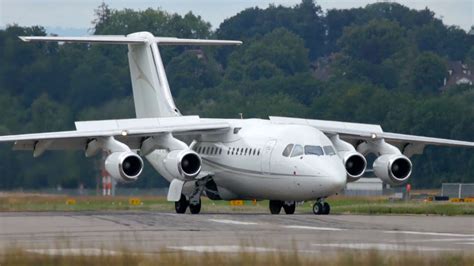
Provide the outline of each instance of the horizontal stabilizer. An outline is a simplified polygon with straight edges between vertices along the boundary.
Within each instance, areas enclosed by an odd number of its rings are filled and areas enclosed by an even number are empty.
[[[141,44],[150,43],[149,39],[136,36],[110,35],[103,36],[99,35],[92,35],[94,36],[74,37],[52,36],[22,36],[18,37],[23,41],[28,42],[56,42],[79,43],[93,43],[116,44]],[[151,42],[155,42],[159,45],[239,45],[243,43],[241,41],[225,40],[190,39],[183,39],[171,37],[153,37]]]
[[[136,38],[124,36],[113,36],[107,35],[109,36],[91,36],[77,37],[43,36],[22,36],[18,37],[23,41],[28,42],[59,42],[80,43],[97,43],[120,44],[138,44],[148,42],[144,39],[140,38]]]

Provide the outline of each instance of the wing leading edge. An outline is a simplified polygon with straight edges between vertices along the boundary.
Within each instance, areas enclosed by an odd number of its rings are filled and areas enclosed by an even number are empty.
[[[410,156],[416,154],[421,154],[426,145],[452,146],[463,147],[474,147],[474,142],[463,141],[439,138],[428,137],[412,135],[384,132],[380,125],[342,122],[334,121],[305,119],[284,117],[271,116],[270,119],[272,123],[283,124],[291,124],[306,125],[314,127],[320,130],[327,135],[339,135],[341,139],[354,143],[358,141],[372,141],[382,139],[391,144],[400,148],[405,155]]]
[[[84,150],[89,142],[94,139],[104,137],[113,137],[130,147],[130,149],[139,149],[143,140],[149,137],[157,136],[161,134],[170,133],[174,135],[184,135],[217,134],[227,131],[230,127],[227,123],[221,122],[203,121],[197,116],[181,116],[183,117],[161,118],[126,119],[114,120],[102,120],[94,121],[76,122],[76,130],[72,131],[67,131],[1,136],[0,142],[14,142],[13,150],[42,150],[34,155],[38,156],[46,150]]]

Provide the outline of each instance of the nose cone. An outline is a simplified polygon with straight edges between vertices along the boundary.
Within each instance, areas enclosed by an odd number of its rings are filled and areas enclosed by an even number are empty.
[[[332,167],[330,171],[329,170],[329,175],[330,181],[332,185],[334,193],[336,193],[340,191],[345,188],[347,181],[347,175],[346,171],[344,167]]]
[[[346,187],[347,179],[347,174],[344,166],[341,161],[328,161],[322,170],[323,170],[325,178],[327,191],[331,194],[334,194],[339,192]]]

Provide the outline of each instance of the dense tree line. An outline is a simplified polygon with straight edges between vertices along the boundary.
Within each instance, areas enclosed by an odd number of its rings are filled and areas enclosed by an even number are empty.
[[[381,124],[388,131],[474,141],[474,91],[471,85],[454,86],[443,92],[439,90],[447,74],[449,61],[462,61],[474,67],[474,39],[458,27],[446,26],[428,9],[417,11],[395,3],[378,3],[361,8],[323,11],[313,0],[304,0],[294,7],[270,6],[264,9],[249,8],[226,20],[215,31],[202,18],[191,13],[182,16],[157,9],[149,9],[142,11],[111,9],[104,4],[98,7],[93,25],[94,34],[126,34],[137,31],[149,31],[156,35],[196,38],[242,39],[245,45],[229,48],[163,47],[162,51],[172,92],[183,114],[198,114],[202,117],[219,117],[236,118],[240,112],[246,117],[266,118],[269,114]],[[16,37],[23,35],[46,35],[44,28],[12,25],[0,31],[0,135],[8,134],[73,129],[73,122],[79,120],[121,118],[134,117],[134,112],[125,46],[118,46],[41,43],[23,43]],[[24,187],[33,188],[52,186],[76,187],[80,183],[94,188],[99,159],[84,159],[81,152],[49,152],[33,161],[31,153],[11,153],[9,145],[1,145],[0,150],[0,189]],[[424,155],[414,157],[415,172],[412,180],[416,187],[434,187],[446,181],[473,182],[474,160],[473,150],[431,147],[426,149]],[[148,166],[143,178],[131,186],[160,186],[166,183]],[[325,73],[322,78],[315,74],[320,70]],[[197,56],[203,51],[204,57]]]

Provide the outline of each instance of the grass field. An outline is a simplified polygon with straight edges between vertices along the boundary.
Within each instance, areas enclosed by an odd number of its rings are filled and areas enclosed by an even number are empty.
[[[454,254],[448,253],[435,256],[427,256],[414,252],[392,253],[373,251],[339,252],[330,256],[321,256],[322,253],[302,254],[295,251],[285,252],[256,252],[218,253],[214,252],[204,253],[195,253],[173,252],[164,250],[151,254],[138,254],[124,250],[111,255],[105,251],[95,255],[78,254],[74,255],[42,255],[28,252],[22,249],[10,248],[0,254],[0,265],[87,265],[91,266],[98,265],[165,265],[169,266],[178,265],[202,266],[223,265],[270,265],[274,266],[287,265],[335,265],[339,266],[350,265],[388,265],[423,265],[438,266],[453,265],[474,265],[474,255],[463,253]]]
[[[160,211],[174,211],[174,203],[167,202],[164,197],[138,197],[139,201],[137,205],[131,204],[129,197],[114,197],[88,196],[74,197],[12,193],[0,196],[0,211],[66,211],[127,210]],[[384,197],[353,197],[335,196],[327,200],[331,205],[331,214],[410,214],[453,215],[474,215],[474,203],[428,202],[417,200],[390,202],[388,198]],[[228,201],[213,201],[203,198],[203,203],[202,212],[222,213],[233,212],[268,213],[268,201],[261,201],[254,203],[250,201],[245,201],[243,206],[231,206]],[[311,213],[312,202],[306,202],[298,206],[296,213]]]

